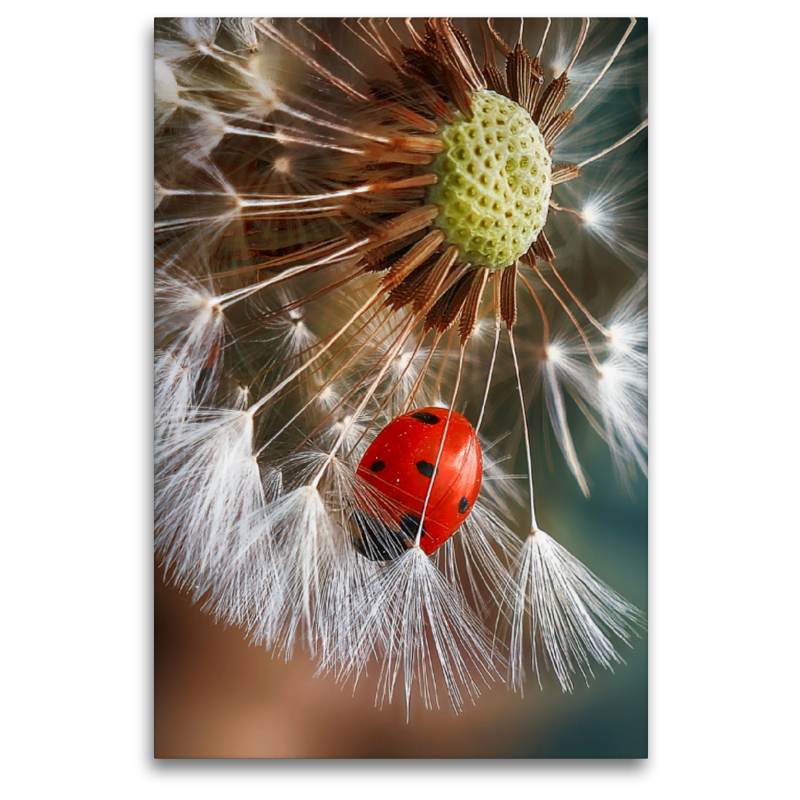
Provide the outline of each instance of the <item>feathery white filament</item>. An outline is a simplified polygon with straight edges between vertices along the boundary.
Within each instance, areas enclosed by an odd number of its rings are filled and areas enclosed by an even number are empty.
[[[213,576],[249,531],[264,503],[264,493],[259,468],[253,453],[253,416],[245,411],[220,410],[199,410],[189,419],[176,427],[169,437],[157,443],[155,452],[156,522],[156,546],[168,567],[174,567],[179,580],[204,589],[209,575]]]
[[[585,393],[584,388],[590,379],[590,371],[586,364],[576,357],[575,347],[570,348],[557,341],[546,344],[544,359],[540,362],[539,371],[541,378],[546,409],[557,441],[571,471],[578,482],[584,494],[588,496],[589,492],[587,480],[578,458],[574,445],[568,422],[563,390],[564,383]]]
[[[154,417],[156,441],[160,440],[191,417],[197,404],[203,403],[214,391],[219,374],[220,349],[225,331],[225,318],[210,292],[193,280],[162,274],[156,277],[156,333],[168,346],[156,353],[155,370],[155,412]]]
[[[461,711],[466,698],[474,702],[480,691],[479,681],[487,685],[499,675],[493,660],[490,634],[421,549],[414,546],[403,556],[389,563],[377,578],[372,604],[364,636],[365,647],[372,647],[375,642],[385,642],[376,701],[391,701],[400,672],[408,710],[415,681],[426,707],[439,706],[436,684],[437,665],[455,711]]]
[[[523,652],[525,640],[525,620],[529,618],[529,625],[532,668],[541,686],[540,656],[555,674],[563,691],[571,691],[573,687],[572,677],[579,672],[588,683],[593,661],[607,669],[623,661],[606,635],[606,631],[612,633],[630,646],[630,637],[645,626],[643,614],[612,590],[544,531],[539,530],[528,537],[514,564],[513,575],[517,590],[512,616],[512,633],[509,662],[509,683],[521,691],[524,678]]]
[[[636,21],[633,17],[629,26],[606,64],[594,80],[585,91],[583,95],[573,104],[571,110],[575,112],[601,80],[613,63],[619,52],[636,24]]]
[[[259,633],[271,646],[279,636],[278,646],[288,660],[291,656],[295,641],[302,641],[314,655],[319,645],[326,651],[338,610],[329,602],[332,594],[329,587],[337,585],[338,562],[345,558],[356,558],[345,547],[343,535],[331,517],[316,487],[305,486],[291,491],[265,508],[265,521],[272,532],[278,580],[277,586],[265,586],[264,590],[269,596],[277,592],[281,601],[274,619],[265,619]],[[273,610],[278,604],[267,600],[265,606]]]
[[[636,128],[612,145],[606,148],[599,153],[583,161],[577,165],[580,169],[591,163],[598,160],[609,153],[616,149],[635,136],[640,132],[646,128],[648,124],[648,120],[643,120]]]

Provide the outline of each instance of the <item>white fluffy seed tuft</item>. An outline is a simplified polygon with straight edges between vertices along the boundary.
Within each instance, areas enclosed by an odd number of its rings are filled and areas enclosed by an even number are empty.
[[[263,509],[265,497],[259,467],[253,453],[253,417],[245,411],[229,410],[197,410],[188,420],[174,426],[169,434],[156,443],[155,458],[156,505],[155,509],[156,547],[168,571],[179,583],[191,586],[197,596],[202,595],[243,540],[247,540],[254,520]]]
[[[610,588],[544,531],[538,530],[531,534],[521,548],[512,570],[517,592],[511,613],[512,625],[509,665],[509,682],[513,688],[522,690],[524,674],[525,621],[529,624],[531,666],[541,686],[541,663],[554,672],[563,691],[573,691],[573,675],[580,673],[587,684],[594,662],[613,671],[613,663],[624,663],[606,634],[612,633],[630,646],[630,636],[638,636],[637,629],[645,630],[644,615]]]
[[[372,649],[379,649],[380,670],[376,702],[391,702],[398,678],[402,675],[402,684],[408,712],[415,682],[426,707],[440,707],[436,686],[437,675],[444,683],[454,711],[461,712],[465,699],[474,701],[480,693],[480,683],[487,685],[500,676],[495,663],[499,656],[493,652],[491,636],[480,620],[420,548],[414,546],[404,555],[387,564],[378,576],[362,645],[364,663]]]

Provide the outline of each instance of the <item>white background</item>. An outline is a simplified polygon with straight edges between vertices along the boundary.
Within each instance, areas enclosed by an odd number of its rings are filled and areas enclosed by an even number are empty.
[[[2,196],[3,397],[2,578],[4,784],[9,797],[220,797],[340,794],[366,796],[594,798],[788,796],[793,793],[798,709],[795,669],[797,546],[798,273],[796,72],[798,13],[771,1],[731,8],[696,2],[490,4],[493,16],[536,15],[650,16],[650,247],[651,295],[650,759],[645,762],[155,762],[152,757],[152,421],[151,134],[153,14],[330,15],[342,5],[173,4],[69,4],[58,17],[42,6],[19,5],[3,30]],[[380,7],[374,2],[345,5],[352,13],[486,15],[478,3],[418,3]]]

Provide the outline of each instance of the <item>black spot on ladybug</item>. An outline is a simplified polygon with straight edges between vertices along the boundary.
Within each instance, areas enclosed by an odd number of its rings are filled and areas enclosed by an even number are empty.
[[[420,517],[406,513],[402,518],[400,524],[401,532],[405,534],[407,537],[415,540],[420,524]],[[430,534],[422,527],[422,536],[426,536]]]
[[[466,513],[469,508],[469,502],[466,497],[462,497],[459,502],[458,507],[458,512],[462,514]]]
[[[386,466],[384,461],[381,460],[377,460],[371,464],[370,469],[373,472],[379,472],[383,470]]]
[[[405,533],[391,529],[382,522],[363,512],[356,512],[350,517],[356,528],[352,537],[353,544],[360,555],[372,561],[390,561],[402,555],[407,549],[406,540],[410,537]]]
[[[440,418],[435,415],[428,412],[417,412],[410,415],[415,419],[427,424],[433,425],[441,421]]]
[[[419,472],[424,476],[428,478],[432,477],[434,473],[434,465],[424,460],[421,460],[416,463],[416,467]]]

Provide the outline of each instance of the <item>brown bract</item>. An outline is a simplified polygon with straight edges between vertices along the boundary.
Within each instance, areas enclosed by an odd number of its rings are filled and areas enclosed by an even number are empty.
[[[303,175],[313,176],[313,184],[337,188],[324,199],[296,203],[289,217],[250,218],[245,226],[253,282],[263,279],[264,271],[283,270],[334,252],[350,243],[358,243],[352,276],[365,272],[385,273],[381,303],[393,309],[408,308],[425,331],[433,330],[437,338],[457,322],[462,343],[472,335],[490,277],[489,271],[465,261],[436,224],[438,207],[425,202],[427,188],[438,180],[431,166],[444,145],[436,132],[459,112],[470,118],[474,93],[490,88],[526,109],[543,135],[549,153],[574,116],[571,110],[559,111],[569,84],[566,72],[547,82],[540,61],[519,44],[510,49],[485,23],[482,69],[465,33],[445,19],[425,20],[423,34],[408,21],[403,37],[389,24],[367,23],[349,30],[380,56],[389,77],[366,77],[359,83],[343,79],[325,65],[333,57],[346,58],[323,32],[304,28],[309,34],[302,43],[268,23],[259,23],[262,32],[300,59],[309,69],[310,80],[301,92],[311,113],[330,122],[323,138],[317,134],[314,154],[298,153],[297,117],[291,134],[265,144],[256,138],[261,151],[247,162],[250,174],[242,174],[241,147],[252,146],[253,139],[225,141],[216,156],[221,169],[237,161],[239,174],[230,176],[241,190],[251,193],[302,194]],[[515,284],[520,269],[536,270],[537,259],[550,263],[555,255],[543,231],[520,261],[493,275],[495,316],[511,327],[516,319]],[[553,166],[553,184],[578,178],[581,169],[569,163]],[[280,174],[263,166],[280,162]]]

